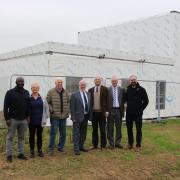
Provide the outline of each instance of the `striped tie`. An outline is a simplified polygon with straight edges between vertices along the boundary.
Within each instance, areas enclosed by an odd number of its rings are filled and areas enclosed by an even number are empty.
[[[116,88],[113,88],[113,107],[116,107]]]

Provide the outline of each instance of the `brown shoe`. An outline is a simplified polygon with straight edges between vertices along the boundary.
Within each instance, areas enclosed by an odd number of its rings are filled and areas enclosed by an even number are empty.
[[[130,145],[128,144],[125,149],[131,149],[129,150],[133,149],[133,145]]]
[[[99,148],[97,146],[93,146],[88,149],[90,150],[95,150]]]
[[[136,147],[135,150],[136,152],[140,152],[141,151],[141,147]]]
[[[110,145],[108,148],[113,150],[114,148],[115,150],[115,146]]]

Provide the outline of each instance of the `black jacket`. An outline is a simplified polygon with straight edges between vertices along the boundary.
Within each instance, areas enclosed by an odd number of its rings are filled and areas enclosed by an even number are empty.
[[[18,120],[23,120],[29,116],[30,114],[30,96],[28,91],[24,89],[20,90],[16,87],[8,91],[7,92],[5,96],[4,103],[4,114],[5,120],[15,119]]]
[[[141,115],[143,114],[143,110],[145,109],[149,102],[148,97],[148,96],[145,89],[139,85],[139,84],[138,82],[135,88],[133,88],[130,84],[127,88],[125,99],[127,103],[126,115],[127,114],[132,114]]]

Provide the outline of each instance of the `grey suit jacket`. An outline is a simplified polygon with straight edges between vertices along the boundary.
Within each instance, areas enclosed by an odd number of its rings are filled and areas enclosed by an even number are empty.
[[[121,118],[122,117],[124,116],[124,110],[125,96],[125,89],[119,86],[117,86],[118,90],[118,99],[120,107]],[[109,109],[109,113],[110,112],[112,111],[113,103],[113,97],[112,86],[108,88],[109,95],[109,99],[108,101],[109,107],[108,105]]]
[[[81,97],[80,91],[76,91],[78,92],[73,93],[70,100],[70,105],[71,119],[72,121],[81,122],[83,121],[84,117],[84,110],[83,101]],[[86,94],[88,98],[88,119],[91,120],[92,114],[91,116],[92,112],[91,101],[90,95],[87,91]]]

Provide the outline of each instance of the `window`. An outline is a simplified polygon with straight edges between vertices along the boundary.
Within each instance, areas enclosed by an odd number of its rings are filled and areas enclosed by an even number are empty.
[[[156,108],[157,110],[159,106],[160,109],[165,109],[165,104],[166,90],[166,82],[164,81],[157,81],[156,84]]]
[[[79,90],[79,81],[83,78],[79,77],[66,77],[66,89],[68,92],[68,93],[72,94],[74,92]]]

